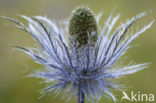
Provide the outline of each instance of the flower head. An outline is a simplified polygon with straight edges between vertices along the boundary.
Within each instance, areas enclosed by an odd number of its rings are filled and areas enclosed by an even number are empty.
[[[76,39],[76,40],[78,43],[78,47],[80,47],[87,44],[88,39],[88,35],[92,35],[90,34],[94,32],[95,34],[92,41],[95,42],[97,38],[97,34],[98,32],[97,27],[97,23],[93,13],[92,12],[89,8],[84,6],[80,6],[80,7],[75,8],[73,11],[69,21],[69,34],[71,35],[75,35]]]
[[[129,47],[128,45],[137,37],[143,32],[145,31],[152,25],[153,21],[141,29],[134,33],[133,32],[129,33],[127,31],[131,25],[139,19],[147,14],[147,12],[144,12],[129,20],[125,23],[120,26],[112,33],[112,29],[117,21],[120,15],[113,17],[113,13],[109,16],[102,29],[97,28],[98,20],[99,16],[94,18],[93,14],[88,8],[84,8],[80,7],[74,11],[69,22],[69,29],[66,22],[61,22],[60,26],[46,17],[39,16],[29,17],[21,15],[21,17],[27,20],[29,24],[27,26],[20,22],[16,20],[6,17],[5,18],[16,23],[17,27],[29,33],[36,41],[40,43],[41,48],[24,48],[19,46],[15,46],[21,49],[26,53],[32,57],[36,62],[45,66],[46,70],[41,72],[37,71],[31,76],[42,78],[46,81],[53,83],[43,90],[47,93],[54,91],[59,94],[63,91],[69,94],[69,99],[80,92],[83,92],[84,96],[91,102],[91,100],[99,100],[103,94],[110,95],[115,102],[117,100],[111,92],[112,89],[118,89],[121,87],[111,80],[119,78],[125,75],[134,73],[143,69],[146,67],[146,63],[142,64],[130,64],[124,67],[115,66],[119,59],[126,51]],[[81,14],[85,16],[89,19],[81,18]],[[92,41],[95,36],[96,38],[93,46]],[[84,37],[81,41],[81,36]],[[79,23],[76,25],[73,23]],[[71,35],[79,35],[77,36],[73,36]],[[85,21],[86,25],[83,24]],[[82,32],[80,31],[82,27]],[[86,26],[88,27],[86,30]],[[72,34],[70,35],[66,33]],[[81,13],[78,15],[76,14]]]

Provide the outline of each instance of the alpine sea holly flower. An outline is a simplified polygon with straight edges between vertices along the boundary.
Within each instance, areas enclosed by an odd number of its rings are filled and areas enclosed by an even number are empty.
[[[45,17],[39,16],[28,17],[24,15],[20,16],[28,21],[28,26],[16,20],[6,17],[5,18],[17,24],[16,27],[21,29],[29,33],[40,45],[40,47],[32,48],[27,48],[16,46],[21,49],[31,57],[36,62],[45,66],[45,71],[35,71],[31,76],[39,78],[42,78],[52,84],[42,90],[45,94],[55,91],[59,95],[62,91],[66,93],[69,97],[67,101],[73,96],[78,96],[78,103],[84,103],[85,96],[89,102],[98,101],[100,100],[101,96],[110,95],[116,103],[116,98],[111,92],[112,89],[119,90],[120,86],[111,80],[119,78],[125,75],[134,73],[143,69],[147,66],[146,63],[142,64],[130,64],[126,66],[122,67],[116,66],[119,61],[119,58],[126,52],[129,47],[128,45],[137,37],[151,26],[154,21],[143,27],[142,29],[135,32],[126,32],[132,24],[147,14],[149,12],[144,12],[131,19],[119,26],[112,34],[112,30],[120,15],[113,17],[113,11],[108,18],[103,28],[99,29],[100,27],[98,23],[101,13],[95,18],[91,10],[86,7],[80,6],[74,10],[71,17],[68,22],[60,22],[60,25],[49,19]]]
[[[97,25],[96,19],[95,19],[94,15],[90,9],[84,6],[81,6],[73,10],[72,14],[70,18],[69,25],[69,33],[70,35],[74,35],[76,36],[76,40],[78,43],[78,47],[81,47],[82,45],[86,45],[88,41],[88,33],[89,35],[93,32],[95,33],[92,41],[95,42],[97,38],[98,34]]]

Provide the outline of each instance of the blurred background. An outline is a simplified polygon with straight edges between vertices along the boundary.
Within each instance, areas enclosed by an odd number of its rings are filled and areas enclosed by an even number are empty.
[[[1,18],[0,19],[0,103],[65,103],[65,100],[60,97],[56,97],[55,94],[38,99],[39,95],[39,90],[46,86],[43,84],[38,84],[41,80],[34,78],[24,78],[25,74],[23,71],[27,71],[28,73],[32,69],[43,68],[38,64],[34,63],[30,58],[28,58],[26,54],[20,52],[13,49],[10,45],[15,44],[28,47],[33,46],[35,42],[31,36],[27,35],[25,32],[10,26],[5,25],[6,22],[7,24],[11,23]],[[138,24],[140,28],[147,24],[156,17],[156,0],[0,0],[0,16],[7,16],[12,18],[21,19],[17,15],[21,14],[29,16],[39,15],[43,16],[47,16],[53,20],[60,20],[68,18],[70,16],[72,9],[81,4],[89,6],[93,10],[96,15],[101,11],[104,13],[100,22],[102,25],[114,8],[116,14],[119,13],[121,14],[118,24],[125,21],[141,12],[151,10],[153,14],[150,14],[138,21],[134,27],[134,29]],[[146,69],[131,75],[126,76],[120,79],[119,81],[125,84],[129,87],[126,92],[130,95],[130,92],[133,91],[136,93],[139,91],[145,94],[152,94],[156,95],[156,36],[155,32],[156,24],[154,22],[153,26],[137,38],[132,44],[138,46],[131,49],[126,53],[126,57],[129,57],[124,60],[124,64],[128,64],[132,60],[137,63],[141,63],[148,62],[152,64]],[[118,100],[118,103],[130,103],[126,101],[121,102],[122,93],[116,91],[115,95]],[[113,103],[112,100],[106,100],[103,96],[99,103]],[[76,103],[76,97],[69,102],[70,103]]]

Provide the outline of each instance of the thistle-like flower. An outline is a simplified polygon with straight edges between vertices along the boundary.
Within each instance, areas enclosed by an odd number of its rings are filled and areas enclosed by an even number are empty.
[[[95,18],[94,15],[90,9],[84,6],[81,6],[79,7],[74,10],[73,10],[72,14],[70,18],[69,25],[69,34],[71,35],[75,35],[76,39],[76,40],[78,43],[78,47],[80,47],[87,44],[89,35],[90,35],[94,32],[95,33],[92,41],[94,45],[95,40],[96,42],[98,32],[97,27],[97,23]]]
[[[39,16],[28,17],[24,15],[20,16],[28,21],[28,26],[24,25],[23,23],[13,19],[6,17],[5,18],[16,23],[16,27],[21,29],[29,33],[40,45],[40,47],[34,48],[27,48],[16,46],[21,49],[31,57],[35,61],[41,65],[45,66],[45,71],[36,71],[31,76],[39,78],[43,78],[46,82],[53,83],[42,90],[45,93],[55,92],[59,94],[63,91],[69,96],[68,101],[73,96],[78,96],[78,103],[84,103],[85,96],[89,102],[98,101],[100,100],[101,96],[110,95],[116,103],[116,98],[111,92],[112,89],[119,90],[120,86],[111,80],[119,78],[125,75],[134,73],[143,69],[146,67],[146,63],[142,64],[130,64],[121,68],[117,64],[119,60],[118,59],[126,52],[129,47],[128,45],[137,37],[151,26],[154,21],[153,21],[136,32],[127,32],[129,28],[135,22],[147,14],[149,12],[144,12],[131,19],[119,26],[112,34],[112,30],[120,15],[113,17],[113,13],[109,16],[103,28],[99,29],[100,27],[98,23],[101,13],[95,18],[91,10],[86,7],[80,6],[74,10],[72,15],[68,22],[64,21],[59,23],[59,25],[49,19],[45,17]]]

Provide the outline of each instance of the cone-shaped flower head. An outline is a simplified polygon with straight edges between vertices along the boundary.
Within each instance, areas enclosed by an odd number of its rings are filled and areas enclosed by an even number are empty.
[[[92,13],[89,8],[83,7],[79,7],[74,10],[69,22],[69,27],[67,27],[66,23],[62,22],[62,24],[58,26],[56,23],[45,17],[39,16],[34,17],[20,16],[29,22],[28,26],[16,20],[6,17],[5,18],[16,23],[16,28],[17,27],[29,33],[40,45],[40,47],[30,48],[25,48],[17,46],[16,47],[20,48],[39,64],[43,65],[47,69],[40,71],[35,71],[31,76],[39,78],[43,78],[45,81],[50,83],[48,87],[43,90],[44,92],[49,93],[54,91],[58,94],[62,92],[66,92],[66,95],[62,96],[69,96],[69,101],[72,96],[76,96],[82,93],[87,98],[90,103],[92,99],[93,100],[99,100],[103,95],[110,95],[115,102],[117,100],[111,92],[112,89],[119,90],[120,86],[112,81],[125,75],[134,73],[145,68],[147,64],[130,64],[124,67],[118,64],[120,60],[119,58],[127,51],[131,42],[143,32],[147,30],[152,25],[153,21],[139,30],[135,32],[126,32],[132,24],[147,14],[147,12],[142,13],[124,23],[120,26],[112,33],[113,28],[119,17],[119,15],[113,17],[113,13],[109,16],[102,30],[97,28],[97,23],[99,16],[96,17],[96,21]],[[98,33],[100,35],[97,37],[93,37],[97,41],[94,41],[94,45],[90,46],[92,43],[92,32]],[[75,36],[71,36],[67,34],[69,33],[72,35],[77,35]],[[82,46],[84,48],[78,48]]]
[[[98,29],[97,27],[97,23],[93,13],[88,7],[84,6],[79,6],[73,10],[72,13],[72,14],[69,21],[69,33],[70,35],[74,35],[76,36],[76,40],[78,43],[78,47],[80,47],[87,44],[89,35],[92,35],[90,34],[95,33],[92,41],[94,44],[97,38]]]

